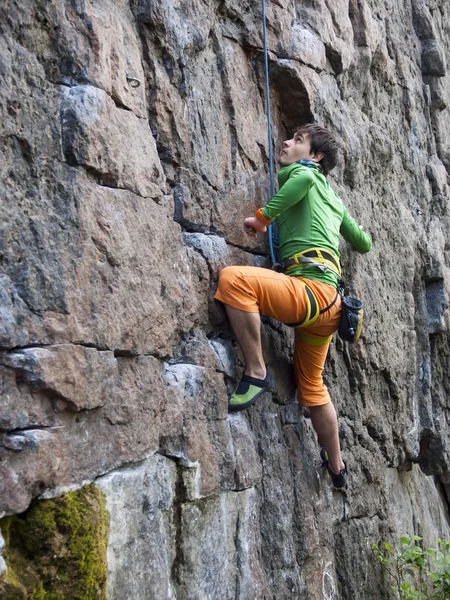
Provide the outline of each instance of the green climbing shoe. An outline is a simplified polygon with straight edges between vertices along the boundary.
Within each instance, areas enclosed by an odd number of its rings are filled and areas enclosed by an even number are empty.
[[[273,379],[268,370],[267,371],[266,378],[263,380],[251,377],[244,374],[238,386],[229,399],[228,410],[230,413],[244,410],[251,406],[262,394],[273,389]]]

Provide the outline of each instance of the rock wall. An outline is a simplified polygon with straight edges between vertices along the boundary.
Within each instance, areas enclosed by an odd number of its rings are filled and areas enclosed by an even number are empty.
[[[275,391],[246,413],[227,417],[227,395],[243,367],[222,309],[212,300],[220,268],[234,263],[268,266],[266,240],[246,237],[241,221],[268,200],[268,163],[260,3],[246,0],[129,0],[9,0],[0,7],[1,204],[0,271],[1,410],[0,415],[0,511],[3,516],[21,513],[40,502],[92,482],[104,497],[109,519],[106,593],[109,600],[221,600],[236,599],[369,600],[390,598],[390,586],[371,555],[370,544],[418,533],[431,545],[437,537],[450,539],[449,372],[450,365],[448,297],[450,252],[448,175],[450,171],[450,25],[446,0],[418,0],[390,3],[379,0],[275,0],[267,3],[274,150],[298,125],[311,120],[332,129],[341,144],[340,162],[330,179],[353,215],[374,238],[373,252],[363,257],[342,245],[343,267],[354,292],[366,301],[364,338],[354,347],[334,340],[327,364],[326,380],[338,410],[343,450],[351,471],[348,489],[334,492],[320,466],[317,443],[307,412],[298,410],[292,382],[292,331],[272,320],[263,320],[264,351],[276,380]],[[11,573],[6,549],[0,567],[5,582]],[[32,598],[23,581],[18,583],[18,598]]]

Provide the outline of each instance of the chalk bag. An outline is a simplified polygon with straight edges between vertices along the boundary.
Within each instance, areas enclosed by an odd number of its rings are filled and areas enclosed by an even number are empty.
[[[356,298],[344,295],[342,298],[342,310],[340,324],[338,332],[340,338],[346,341],[354,343],[359,339],[361,333],[363,320],[363,302]]]

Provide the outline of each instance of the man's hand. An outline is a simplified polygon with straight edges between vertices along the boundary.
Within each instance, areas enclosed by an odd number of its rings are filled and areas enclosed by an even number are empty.
[[[244,229],[247,234],[252,237],[255,237],[258,232],[263,233],[267,232],[267,226],[263,224],[260,220],[255,217],[249,217],[244,220]]]

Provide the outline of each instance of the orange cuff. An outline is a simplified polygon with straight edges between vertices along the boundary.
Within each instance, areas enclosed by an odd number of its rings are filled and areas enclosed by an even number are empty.
[[[271,221],[265,217],[263,213],[261,208],[259,208],[256,213],[256,218],[263,223],[263,224],[267,226],[271,224]]]

